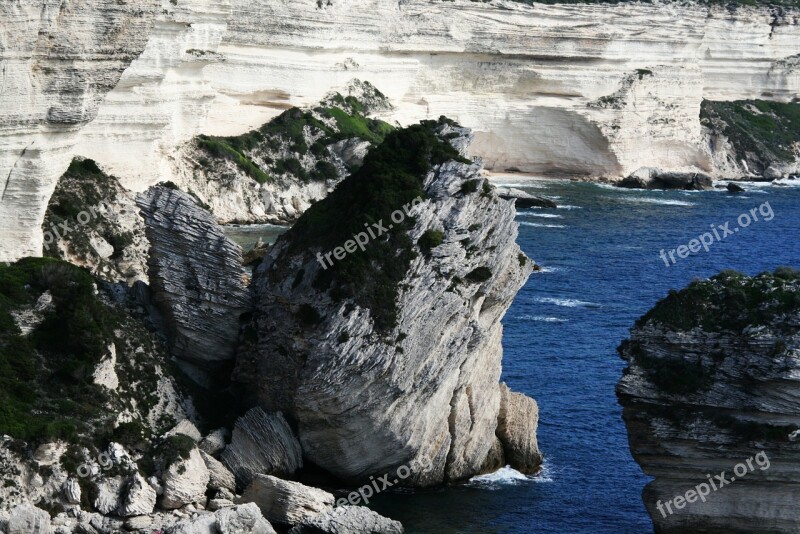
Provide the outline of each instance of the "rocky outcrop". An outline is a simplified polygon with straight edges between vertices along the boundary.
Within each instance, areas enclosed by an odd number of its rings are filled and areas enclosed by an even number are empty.
[[[381,141],[393,126],[368,116],[377,112],[390,110],[391,106],[383,94],[368,82],[353,79],[343,91],[330,93],[322,102],[304,109],[290,108],[260,127],[238,136],[212,136],[202,135],[181,147],[181,156],[176,165],[176,180],[181,187],[196,196],[222,222],[260,222],[282,223],[294,221],[314,202],[326,196],[341,179],[360,165],[368,149]]]
[[[52,532],[50,517],[47,512],[29,504],[25,504],[16,507],[12,510],[8,521],[7,530],[7,534],[51,534]]]
[[[227,508],[216,512],[216,524],[217,528],[221,534],[276,534],[271,525],[262,515],[257,505],[249,503],[241,505]]]
[[[537,434],[539,411],[536,401],[520,393],[511,392],[506,384],[502,383],[500,387],[501,399],[496,434],[502,446],[503,454],[508,465],[521,472],[528,474],[537,472],[541,465],[543,457],[538,447]]]
[[[210,479],[209,471],[199,450],[195,448],[191,452],[188,458],[172,463],[163,477],[164,487],[161,506],[167,509],[175,509],[191,503],[206,503],[205,493]]]
[[[155,507],[157,497],[155,489],[138,473],[135,473],[128,485],[124,501],[119,510],[119,515],[123,517],[146,515],[152,513]]]
[[[257,407],[250,410],[236,421],[231,442],[222,453],[222,461],[232,471],[241,487],[247,487],[257,474],[270,474],[278,476],[291,476],[303,465],[301,445],[281,413],[269,414]]]
[[[256,475],[242,496],[242,502],[255,503],[269,521],[283,524],[294,525],[300,523],[318,514],[329,511],[333,508],[334,496],[327,492],[295,482],[287,481],[268,475]]]
[[[517,234],[513,204],[498,198],[476,163],[469,162],[436,136],[446,137],[462,147],[472,134],[443,118],[393,133],[366,157],[363,168],[344,180],[332,195],[316,204],[273,246],[257,272],[257,313],[245,329],[234,378],[246,382],[265,411],[282,411],[296,426],[304,457],[338,477],[352,481],[401,469],[405,484],[421,486],[468,478],[480,471],[494,441],[500,402],[502,316],[533,267],[514,241]],[[325,265],[325,248],[339,243],[355,252]],[[367,221],[383,222],[388,235],[372,241],[365,229]],[[363,230],[363,252],[345,241]],[[436,161],[425,163],[418,152],[435,154]],[[373,203],[372,197],[394,201],[396,205]],[[406,221],[401,200],[413,222]]]
[[[344,505],[306,519],[290,530],[290,534],[403,534],[404,530],[401,523],[384,517],[365,507]]]
[[[226,489],[234,492],[236,488],[236,481],[234,475],[218,460],[202,451],[199,451],[204,461],[209,472],[209,478],[208,487],[215,490]]]
[[[696,190],[696,191],[713,189],[713,183],[711,177],[705,174],[696,172],[673,172],[649,167],[639,169],[618,183],[619,187],[639,189],[665,189]]]
[[[525,191],[519,189],[506,187],[496,187],[496,194],[501,198],[505,200],[515,200],[515,207],[524,209],[533,207],[550,208],[556,208],[557,204],[553,200],[538,196],[533,195]]]
[[[193,198],[183,192],[165,187],[153,187],[136,198],[146,224],[146,233],[151,245],[148,265],[154,301],[163,314],[170,339],[171,354],[202,369],[212,369],[233,358],[239,329],[239,317],[250,309],[250,296],[247,289],[248,280],[242,267],[242,252],[240,247],[227,238],[210,213],[200,207]]]
[[[798,354],[800,347],[800,273],[784,268],[752,278],[728,271],[709,280],[693,282],[688,288],[672,293],[639,320],[619,350],[628,366],[617,388],[633,456],[647,474],[655,478],[644,490],[643,499],[658,532],[788,532],[800,529],[800,514],[795,506],[800,479],[797,460],[800,455],[800,409]]]

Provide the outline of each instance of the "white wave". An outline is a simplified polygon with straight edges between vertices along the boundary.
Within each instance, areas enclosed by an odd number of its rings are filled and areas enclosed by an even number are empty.
[[[641,197],[636,198],[624,198],[623,201],[634,203],[640,203],[651,204],[664,205],[687,206],[695,206],[695,203],[680,200],[668,199],[655,198]]]
[[[578,209],[582,209],[582,207],[581,206],[565,205],[560,205],[556,208],[561,209],[571,210]]]
[[[562,268],[558,267],[557,267],[540,266],[540,270],[534,272],[533,274],[542,273],[548,273],[559,272],[563,270]]]
[[[529,217],[550,218],[563,218],[562,215],[547,213],[529,212],[518,212],[516,216],[523,217]]]
[[[566,228],[566,225],[551,224],[537,223],[525,221],[521,221],[517,224],[533,227],[548,228]]]
[[[508,466],[506,466],[492,473],[474,477],[469,480],[468,485],[493,490],[500,489],[504,486],[520,485],[526,483],[554,482],[550,470],[545,461],[540,472],[535,475],[526,475]]]
[[[491,179],[491,183],[497,187],[507,187],[511,188],[524,189],[528,188],[533,189],[542,189],[546,188],[546,184],[536,183],[529,181],[505,182],[497,182]]]
[[[555,317],[524,315],[515,317],[515,319],[529,321],[541,322],[545,322],[560,323],[567,322],[569,320]]]
[[[598,308],[602,306],[600,304],[573,299],[546,297],[539,297],[535,299],[537,302],[551,304],[564,307],[589,307]]]

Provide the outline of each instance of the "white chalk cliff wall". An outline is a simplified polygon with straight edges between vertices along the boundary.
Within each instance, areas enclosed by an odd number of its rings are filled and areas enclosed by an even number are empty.
[[[38,252],[37,222],[56,179],[66,167],[72,151],[94,159],[136,191],[181,173],[174,148],[197,133],[238,134],[261,124],[289,106],[315,104],[329,91],[356,77],[373,82],[397,107],[389,117],[404,124],[445,114],[476,130],[473,152],[482,156],[490,169],[516,168],[525,172],[621,176],[642,166],[691,167],[714,173],[714,161],[698,118],[701,100],[760,98],[790,101],[800,93],[800,12],[761,8],[728,8],[665,4],[526,5],[502,0],[493,2],[410,0],[391,2],[372,0],[325,1],[299,0],[163,0],[152,26],[143,27],[145,16],[129,20],[121,15],[128,10],[149,13],[145,7],[114,3],[117,19],[102,16],[103,8],[80,7],[89,2],[74,0],[59,9],[71,17],[78,8],[96,16],[96,23],[58,25],[57,0],[30,0],[4,3],[0,35],[2,68],[20,71],[12,94],[3,83],[2,117],[21,116],[16,127],[4,119],[0,141],[0,176],[15,185],[0,203],[0,218],[4,239],[0,260]],[[82,83],[98,89],[114,85],[91,124],[68,142],[42,133],[43,124],[72,133],[94,116],[94,98],[74,99],[64,106],[64,115],[77,114],[87,120],[62,122],[43,111],[58,86],[31,83],[22,68],[33,74],[49,24],[55,26],[81,58],[98,59],[93,68],[63,81],[67,87]],[[136,58],[118,82],[108,74],[108,58],[102,54],[109,39],[120,61]],[[19,154],[33,142],[22,163]]]

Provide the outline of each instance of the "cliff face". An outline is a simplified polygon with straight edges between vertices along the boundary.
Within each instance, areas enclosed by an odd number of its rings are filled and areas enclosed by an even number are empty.
[[[73,2],[59,11],[44,0],[7,5],[4,93],[14,96],[4,108],[7,137],[0,177],[12,176],[0,206],[0,224],[9,239],[0,260],[38,253],[44,201],[74,152],[96,160],[130,189],[141,191],[160,180],[179,180],[183,162],[174,149],[198,134],[237,135],[259,126],[291,106],[312,106],[333,88],[343,88],[354,76],[385,88],[397,108],[385,116],[405,124],[444,114],[477,131],[473,151],[483,156],[489,168],[542,173],[623,176],[640,167],[693,168],[716,174],[716,145],[699,123],[701,99],[716,101],[755,98],[788,101],[798,96],[800,37],[797,11],[749,7],[728,8],[670,4],[527,5],[516,2],[433,2],[418,0],[390,3],[371,0],[326,3],[273,0],[193,0],[121,4]],[[72,60],[70,69],[54,60],[52,42],[63,43],[57,53]],[[96,114],[96,119],[76,137],[76,131]],[[119,72],[137,56],[118,82]],[[101,107],[96,103],[112,87]]]
[[[502,317],[533,266],[515,243],[517,233],[513,203],[499,199],[480,173],[481,163],[468,163],[439,138],[464,147],[471,133],[444,120],[393,133],[367,156],[362,168],[339,185],[332,195],[314,205],[268,253],[255,279],[257,307],[252,324],[246,327],[234,377],[246,383],[265,411],[282,411],[295,426],[306,459],[345,480],[358,481],[405,466],[411,471],[405,483],[421,486],[466,478],[482,471],[491,450],[506,448],[514,465],[531,472],[542,461],[535,441],[536,403],[506,396],[503,424],[499,432]],[[363,231],[364,247],[344,257],[334,248],[335,257],[323,247],[335,247],[340,237],[347,239]],[[365,229],[370,223],[376,235],[372,238]]]
[[[58,178],[67,168],[72,158],[79,131],[97,115],[99,106],[107,92],[115,87],[123,71],[145,48],[158,4],[155,0],[134,1],[82,0],[67,2],[52,0],[22,0],[0,4],[0,63],[2,67],[0,118],[0,226],[3,236],[3,245],[0,249],[0,260],[6,261],[29,255],[41,255],[42,241],[41,225],[47,203]]]
[[[671,294],[637,322],[630,338],[620,346],[620,354],[629,364],[617,390],[629,436],[631,452],[646,474],[656,477],[644,490],[643,497],[657,532],[790,532],[800,528],[800,517],[796,505],[800,476],[798,469],[800,416],[800,391],[797,354],[800,347],[800,277],[796,271],[784,269],[751,278],[726,272],[708,281],[695,282],[686,289]],[[707,493],[707,497],[675,507],[675,498],[713,480],[718,487],[724,485],[715,477],[723,472],[728,484]]]

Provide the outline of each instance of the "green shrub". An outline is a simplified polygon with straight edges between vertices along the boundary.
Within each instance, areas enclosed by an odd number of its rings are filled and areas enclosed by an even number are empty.
[[[462,185],[460,190],[462,194],[467,194],[474,193],[478,190],[478,186],[479,180],[475,179],[466,180]]]
[[[429,255],[432,249],[442,244],[444,237],[444,233],[437,230],[428,230],[422,234],[417,243],[424,254]]]
[[[466,275],[465,278],[469,281],[473,283],[482,283],[490,279],[492,275],[492,271],[488,268],[484,266],[476,268]]]
[[[425,121],[423,123],[390,133],[383,142],[368,153],[361,168],[343,180],[329,196],[311,206],[283,238],[289,240],[290,250],[295,252],[312,249],[322,250],[341,245],[354,235],[365,230],[364,225],[390,220],[391,213],[418,198],[426,198],[422,182],[432,166],[451,159],[465,161],[452,146],[438,138],[434,131],[445,122]],[[329,290],[332,297],[338,299],[353,298],[360,306],[370,309],[377,330],[388,330],[396,324],[397,314],[396,304],[397,284],[402,280],[415,253],[407,232],[414,220],[407,217],[385,236],[369,243],[365,251],[357,251],[334,263],[332,267],[320,273],[313,286],[321,290]]]

